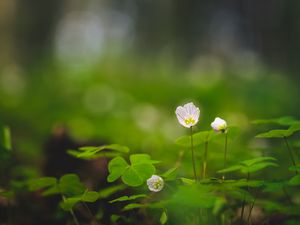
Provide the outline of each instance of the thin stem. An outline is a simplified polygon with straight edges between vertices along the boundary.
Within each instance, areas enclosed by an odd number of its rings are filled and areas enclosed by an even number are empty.
[[[71,214],[76,225],[80,225],[77,218],[76,217],[75,213],[74,212],[71,208],[69,211],[70,211],[70,215]],[[66,199],[64,195],[62,195],[62,198],[64,202],[65,200]]]
[[[207,160],[208,146],[208,141],[206,141],[205,144],[204,156],[203,163],[203,179],[205,179],[206,175],[207,164]]]
[[[244,194],[244,197],[242,205],[241,216],[240,215],[241,222],[243,220],[245,207],[246,200],[246,196]],[[247,183],[249,182],[250,178],[250,174],[248,171],[247,176]],[[249,187],[247,184],[247,190],[249,191]]]
[[[289,204],[293,204],[293,203],[290,196],[289,195],[284,185],[282,188],[282,189],[289,203]]]
[[[83,206],[85,207],[89,214],[92,221],[93,222],[97,225],[99,225],[94,216],[87,204],[84,202],[82,202]]]
[[[227,132],[225,132],[225,139],[224,154],[224,170],[226,168],[227,156],[227,151],[228,137]],[[225,180],[225,173],[223,173],[222,179]]]
[[[190,129],[191,133],[191,144],[192,160],[193,167],[194,177],[195,181],[197,181],[196,167],[195,162],[194,148],[193,139],[193,130],[191,125]]]
[[[252,203],[248,217],[247,222],[247,224],[250,224],[251,215],[254,207],[255,202],[255,198],[254,201]]]
[[[296,162],[293,156],[293,154],[288,142],[286,137],[284,136],[283,138],[289,153],[293,166],[296,166]],[[295,170],[296,174],[298,174],[297,170],[296,172]]]

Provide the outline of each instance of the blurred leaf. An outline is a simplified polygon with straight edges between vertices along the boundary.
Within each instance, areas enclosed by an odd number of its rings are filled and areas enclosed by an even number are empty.
[[[186,178],[180,178],[183,183],[187,185],[190,185],[195,184],[195,180]]]
[[[85,186],[81,183],[79,177],[75,174],[67,174],[63,176],[62,176],[59,181],[59,187],[62,194],[67,196],[74,196],[83,194],[85,190]]]
[[[280,138],[287,137],[291,136],[294,132],[291,130],[270,130],[270,131],[256,135],[255,137],[258,138]]]
[[[182,207],[186,207],[207,208],[212,208],[215,204],[217,198],[212,191],[212,188],[206,185],[202,185],[194,184],[195,185],[183,186],[179,187],[175,194],[172,197],[169,203],[170,204],[176,207],[176,206],[180,205]]]
[[[193,142],[194,146],[197,146],[202,144],[206,142],[206,141],[210,141],[216,134],[212,131],[203,131],[193,134]],[[183,136],[176,139],[175,142],[178,145],[182,147],[190,147],[191,145],[191,136],[189,135],[185,135],[187,136]]]
[[[265,182],[264,185],[263,192],[271,192],[275,193],[278,192],[282,192],[285,185],[285,182],[281,181],[283,182],[277,181],[279,182]]]
[[[276,161],[277,159],[273,157],[258,157],[253,159],[247,160],[246,160],[242,162],[241,163],[247,166],[250,166],[254,164],[259,163],[263,161],[270,161],[268,160],[272,161]]]
[[[167,223],[168,218],[165,210],[164,210],[161,215],[160,218],[160,224],[164,225],[165,224]]]
[[[241,170],[243,167],[242,165],[235,165],[230,167],[217,171],[219,173],[227,173]]]
[[[275,158],[271,157],[258,157],[250,160],[241,161],[239,165],[235,165],[228,168],[227,168],[217,171],[219,173],[226,173],[230,172],[239,171],[244,174],[257,172],[258,171],[271,166],[275,167],[279,166],[277,164],[273,162],[268,162],[276,160]]]
[[[138,198],[142,198],[148,196],[144,194],[137,194],[139,195],[124,196],[122,196],[116,199],[110,201],[110,203],[120,202],[134,200]]]
[[[79,197],[72,197],[68,198],[64,199],[65,200],[61,202],[60,205],[61,208],[66,211],[70,211],[79,201],[80,203],[81,198]]]
[[[299,171],[300,173],[300,165],[295,165],[297,166],[290,166],[289,169],[291,171]]]
[[[123,208],[123,211],[125,211],[133,209],[145,207],[145,205],[136,203],[131,203],[127,205]]]
[[[164,173],[160,176],[162,177],[166,180],[172,180],[176,179],[178,171],[178,167],[174,167],[168,170]]]
[[[132,165],[145,164],[154,164],[159,163],[159,161],[151,160],[151,159],[150,155],[146,154],[132,154],[134,155],[130,155],[130,161]]]
[[[246,174],[247,173],[253,173],[261,170],[268,167],[278,167],[278,164],[271,162],[262,162],[246,167],[242,168],[241,171],[241,172]]]
[[[31,191],[35,191],[41,189],[51,186],[55,186],[57,183],[57,182],[56,178],[52,177],[41,177],[43,178],[32,179],[28,181],[29,190]]]
[[[125,185],[121,184],[119,185],[115,185],[110,187],[104,188],[106,189],[102,189],[97,193],[99,194],[99,198],[106,198],[113,194],[117,192],[125,189],[126,187]]]
[[[290,116],[287,116],[278,118],[270,119],[261,119],[253,121],[254,124],[270,124],[287,125],[291,125],[299,122],[300,121],[293,119],[295,118]]]
[[[300,174],[299,174],[295,176],[290,179],[289,182],[290,185],[295,186],[300,185]]]
[[[247,181],[247,179],[242,179],[232,182],[232,184],[230,185],[237,187],[260,187],[264,185],[264,181],[256,180],[251,180]]]
[[[69,154],[75,157],[85,159],[90,159],[97,158],[97,157],[105,155],[106,154],[99,154],[100,151],[107,150],[112,150],[121,153],[127,153],[129,152],[129,148],[128,147],[116,144],[112,144],[110,145],[99,146],[97,147],[93,146],[89,146],[81,147],[77,150],[68,150],[68,154]],[[110,153],[105,153],[108,154]]]
[[[98,192],[92,191],[87,191],[82,195],[81,200],[81,201],[88,202],[94,202],[98,200],[100,196]]]
[[[110,218],[113,223],[116,223],[121,217],[121,216],[114,214],[112,214]]]
[[[7,126],[4,126],[0,127],[0,145],[3,149],[7,150],[11,150],[12,149],[11,138],[10,128]]]

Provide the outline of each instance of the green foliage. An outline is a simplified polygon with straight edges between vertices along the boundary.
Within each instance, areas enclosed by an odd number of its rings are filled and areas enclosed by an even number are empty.
[[[168,219],[166,211],[164,210],[161,215],[160,218],[160,224],[161,224],[163,225],[167,223]]]
[[[10,130],[9,127],[5,126],[0,126],[0,152],[3,149],[8,151],[12,149],[11,136]]]
[[[129,148],[125,146],[123,146],[116,144],[110,144],[112,145],[97,146],[99,147],[90,146],[82,147],[77,150],[69,150],[68,153],[73,156],[77,158],[86,159],[92,159],[103,156],[115,156],[120,154],[121,153],[127,153],[129,152]],[[109,150],[112,152],[106,152],[102,153],[103,150]]]
[[[110,201],[110,203],[120,202],[134,200],[140,198],[146,197],[146,195],[144,194],[137,194],[139,195],[124,196],[122,196],[116,199]]]
[[[276,161],[276,159],[272,157],[258,157],[253,159],[243,161],[238,164],[218,171],[218,173],[228,173],[230,172],[239,171],[244,174],[256,172],[268,167],[277,167],[278,165],[272,161]]]
[[[292,135],[300,130],[300,123],[294,123],[287,129],[283,129],[271,130],[267,132],[256,135],[256,138],[281,138],[288,137]]]
[[[202,208],[212,208],[215,204],[218,198],[214,192],[212,187],[205,185],[195,184],[191,184],[193,185],[184,186],[180,186],[170,200],[168,204],[172,207],[172,206],[181,205],[181,207]]]
[[[125,159],[119,156],[111,160],[108,167],[110,173],[107,179],[109,181],[107,182],[112,182],[116,180],[120,177],[124,183],[130,186],[136,187],[141,185],[149,178],[155,173],[156,169],[153,164],[158,163],[158,161],[151,160],[150,156],[146,154],[134,154],[130,156],[130,166],[125,160]]]
[[[297,186],[300,185],[300,174],[297,174],[297,175],[293,177],[289,180],[289,184],[293,186]]]
[[[161,177],[164,178],[165,181],[168,181],[175,180],[177,176],[178,172],[178,167],[174,167],[170,169],[165,172],[166,173],[161,174]]]
[[[261,119],[253,121],[254,124],[270,124],[287,125],[292,125],[299,122],[299,121],[294,118],[294,117],[289,116],[285,116],[283,117],[271,119]]]
[[[203,144],[206,142],[216,141],[217,143],[220,139],[220,137],[223,137],[222,133],[217,133],[212,130],[208,130],[210,131],[204,131],[198,132],[193,134],[193,142],[194,146],[198,146]],[[191,144],[191,137],[190,135],[187,135],[180,137],[175,140],[175,144],[181,147],[184,147],[189,148]],[[232,140],[237,137],[238,133],[239,135],[240,129],[238,128],[233,126],[229,126],[228,129],[227,134],[228,140]]]

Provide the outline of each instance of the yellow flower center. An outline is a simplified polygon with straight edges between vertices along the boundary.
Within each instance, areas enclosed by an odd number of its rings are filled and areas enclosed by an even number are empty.
[[[187,125],[194,124],[195,122],[195,120],[194,119],[190,117],[190,118],[185,119],[184,121],[186,124]]]

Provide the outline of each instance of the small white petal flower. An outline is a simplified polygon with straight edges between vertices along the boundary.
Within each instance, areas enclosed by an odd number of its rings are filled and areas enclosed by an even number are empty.
[[[178,120],[181,125],[185,127],[189,128],[197,124],[200,114],[200,109],[197,107],[192,103],[188,103],[183,106],[178,106],[175,112]]]
[[[227,125],[226,121],[218,117],[216,117],[214,121],[211,123],[211,127],[217,132],[221,132],[223,133],[227,131]]]
[[[149,190],[154,192],[158,192],[162,190],[164,186],[164,182],[162,178],[160,176],[156,175],[152,175],[147,181],[147,183]]]

